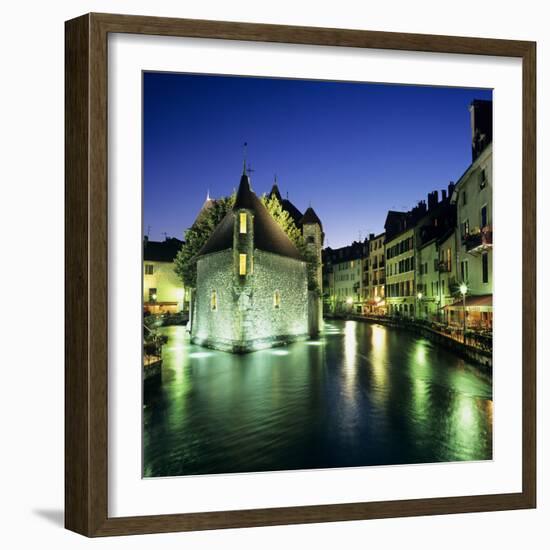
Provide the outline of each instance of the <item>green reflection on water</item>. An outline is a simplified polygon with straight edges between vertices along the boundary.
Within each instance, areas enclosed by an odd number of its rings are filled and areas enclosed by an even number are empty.
[[[169,339],[163,351],[164,365],[161,379],[146,386],[144,392],[144,476],[254,471],[466,460],[483,460],[492,458],[492,381],[475,367],[427,341],[383,326],[363,323],[331,321],[319,339],[244,355],[234,355],[191,345],[184,327],[173,326],[162,329]]]

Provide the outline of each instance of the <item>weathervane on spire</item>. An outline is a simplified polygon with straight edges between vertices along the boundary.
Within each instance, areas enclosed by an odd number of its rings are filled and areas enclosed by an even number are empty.
[[[246,163],[247,161],[247,151],[248,143],[246,142],[244,142],[243,147],[243,175],[246,175],[247,171]]]
[[[243,175],[247,175],[250,177],[251,173],[254,172],[254,171],[249,163],[247,165],[247,161],[248,143],[244,141],[243,146]]]

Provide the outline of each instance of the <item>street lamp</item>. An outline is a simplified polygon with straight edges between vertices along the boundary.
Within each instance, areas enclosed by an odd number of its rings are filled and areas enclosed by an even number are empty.
[[[462,283],[459,288],[461,295],[462,293],[463,301],[463,341],[465,344],[466,322],[466,296],[468,289],[467,285],[464,283]]]

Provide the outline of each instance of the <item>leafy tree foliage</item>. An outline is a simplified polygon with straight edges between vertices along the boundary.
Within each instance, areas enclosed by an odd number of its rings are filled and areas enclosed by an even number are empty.
[[[184,240],[184,244],[174,260],[175,264],[175,271],[186,287],[196,288],[196,255],[209,238],[215,228],[230,210],[233,206],[235,199],[234,195],[217,199],[201,212],[194,224],[185,232]]]
[[[269,196],[263,195],[261,199],[268,211],[298,249],[307,264],[308,290],[320,292],[316,275],[319,262],[317,255],[311,248],[307,246],[304,238],[300,230],[296,225],[293,218],[289,214],[282,206],[276,196]]]
[[[185,232],[185,242],[175,259],[175,271],[187,288],[196,288],[196,256],[215,228],[231,209],[235,201],[234,195],[215,200],[205,209],[201,213],[191,228]],[[308,248],[299,228],[297,228],[293,219],[283,207],[277,198],[264,195],[260,198],[268,211],[298,249],[307,263],[308,289],[312,291],[319,291],[316,275],[319,261],[315,253]]]

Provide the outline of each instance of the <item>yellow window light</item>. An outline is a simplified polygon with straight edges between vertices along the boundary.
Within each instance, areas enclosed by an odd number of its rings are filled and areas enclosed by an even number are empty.
[[[241,212],[239,216],[240,222],[240,233],[242,234],[246,234],[247,232],[247,215],[245,212]]]
[[[212,290],[211,295],[211,309],[212,311],[216,311],[217,309],[217,294],[216,290]]]
[[[239,274],[242,275],[246,275],[247,271],[246,261],[247,259],[247,255],[245,254],[239,254]]]

